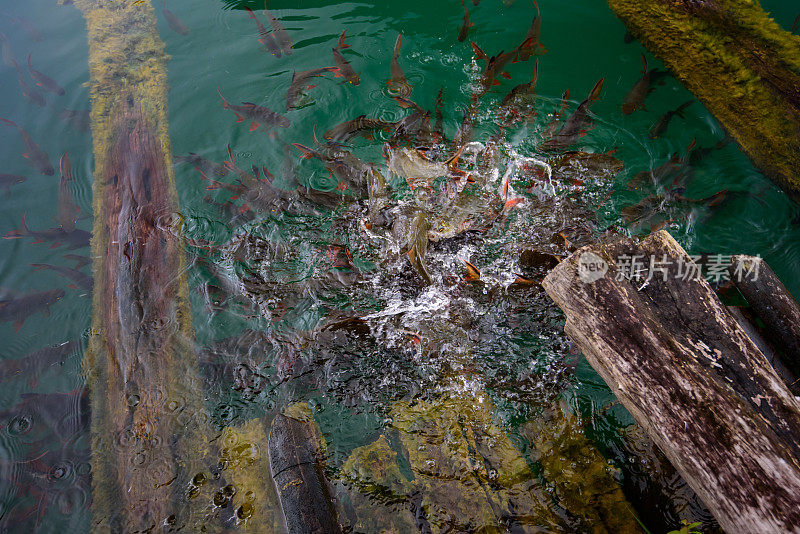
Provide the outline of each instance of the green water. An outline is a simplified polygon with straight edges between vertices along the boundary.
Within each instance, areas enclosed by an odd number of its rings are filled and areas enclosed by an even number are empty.
[[[531,3],[518,0],[510,6],[495,0],[468,5],[474,26],[463,44],[456,39],[463,12],[459,2],[347,3],[273,1],[269,8],[283,23],[295,44],[291,56],[276,58],[260,49],[254,22],[236,5],[206,0],[199,2],[170,2],[168,7],[192,30],[185,36],[173,32],[159,13],[159,28],[169,56],[170,132],[175,156],[192,152],[221,163],[229,143],[241,169],[266,166],[285,188],[293,185],[283,171],[286,143],[313,144],[312,134],[363,114],[393,122],[408,114],[388,95],[389,62],[398,33],[403,35],[400,62],[418,105],[432,110],[437,93],[443,88],[444,133],[452,140],[470,99],[479,67],[468,41],[472,40],[490,55],[520,44],[535,12]],[[601,99],[592,107],[594,126],[574,147],[583,151],[613,152],[626,166],[615,178],[573,190],[596,215],[600,227],[625,227],[629,233],[647,234],[648,224],[626,225],[622,212],[651,193],[625,188],[632,176],[664,163],[675,151],[682,155],[693,138],[703,148],[723,140],[724,133],[711,115],[696,100],[660,139],[650,139],[647,132],[659,116],[693,97],[671,76],[647,98],[646,109],[626,116],[620,110],[624,96],[640,76],[642,45],[624,42],[625,28],[601,0],[541,0],[543,55],[539,57],[538,116],[533,125],[510,135],[510,147],[531,158],[564,90],[569,90],[573,110],[600,78],[605,78]],[[480,301],[470,383],[490,392],[497,421],[508,428],[534,468],[537,460],[527,451],[521,425],[561,398],[580,414],[587,434],[614,465],[624,468],[619,477],[637,513],[655,533],[678,525],[679,517],[645,491],[645,473],[617,433],[633,421],[613,400],[609,390],[581,357],[573,372],[560,314],[539,294],[506,316],[504,307]],[[253,346],[245,360],[259,371],[246,377],[244,386],[231,381],[231,362],[208,370],[206,404],[218,428],[276,411],[293,400],[309,401],[328,441],[331,466],[340,467],[353,449],[371,442],[389,426],[388,409],[394,401],[425,397],[438,385],[439,364],[406,357],[403,348],[360,345],[315,356],[305,347],[288,359],[286,346],[278,342],[269,347]],[[3,379],[0,397],[0,531],[86,532],[91,522],[86,447],[69,445],[82,453],[51,453],[72,437],[85,445],[85,428],[74,420],[82,411],[76,394],[84,385],[80,350],[47,364],[37,382],[28,373]],[[58,118],[62,109],[88,110],[88,54],[84,21],[76,9],[43,0],[19,3],[2,0],[1,10],[30,20],[42,35],[41,41],[2,15],[0,25],[22,70],[29,52],[35,68],[55,79],[66,91],[66,96],[46,95],[47,107],[41,108],[21,95],[14,68],[0,64],[0,115],[24,127],[55,164],[68,151],[75,179],[71,190],[80,209],[79,228],[91,230],[92,136]],[[731,143],[697,164],[684,196],[700,200],[727,188],[727,201],[717,208],[661,208],[669,231],[692,254],[761,254],[795,295],[800,294],[800,230],[797,207]],[[343,210],[308,216],[262,214],[246,226],[234,224],[204,198],[227,201],[225,193],[212,189],[189,164],[176,165],[177,188],[189,238],[221,244],[246,230],[286,244],[297,253],[289,263],[254,262],[282,284],[321,273],[319,254],[328,243],[346,244],[368,280],[379,280],[375,248],[363,244]],[[193,322],[200,351],[249,327],[279,339],[314,330],[332,311],[379,314],[405,282],[376,289],[367,282],[352,291],[320,290],[279,309],[267,301],[259,308],[235,298],[212,312],[201,288],[216,280],[195,258],[204,254],[187,247]],[[11,322],[0,323],[0,360],[14,360],[44,347],[75,340],[85,347],[90,325],[91,296],[51,270],[34,270],[31,263],[73,266],[64,254],[89,255],[88,248],[69,250],[26,239],[0,240],[0,287],[25,292],[64,288],[67,294],[45,315],[35,312],[16,333]],[[0,172],[26,176],[3,201],[0,234],[19,229],[23,216],[31,229],[53,228],[58,201],[58,176],[43,176],[26,164],[23,144],[13,127],[0,128]],[[331,49],[345,28],[350,49],[343,53],[361,77],[356,87],[330,75],[314,79],[307,107],[285,111],[285,97],[293,72],[332,65]],[[286,115],[292,125],[269,134],[252,131],[222,107],[217,88],[232,102],[251,101]],[[533,60],[509,65],[510,81],[503,78],[483,99],[473,139],[484,142],[497,131],[490,113],[512,86],[532,78]],[[502,236],[494,236],[483,251],[464,243],[435,257],[436,266],[455,271],[459,265],[446,258],[465,253],[498,280],[509,274],[501,258]],[[337,183],[317,161],[299,160],[299,151],[289,147],[298,182],[324,191]],[[381,165],[382,139],[354,141],[356,156]],[[776,0],[762,3],[784,27],[790,27],[797,9]],[[520,210],[513,217],[516,230],[542,222]],[[66,464],[72,471],[66,481],[47,478],[53,469]],[[434,305],[437,296],[408,298],[398,305]],[[687,499],[682,517],[709,518]],[[32,421],[31,431],[13,431],[20,418]],[[52,451],[30,470],[27,462],[39,452]],[[650,68],[663,66],[645,52]],[[219,255],[208,260],[229,268]]]

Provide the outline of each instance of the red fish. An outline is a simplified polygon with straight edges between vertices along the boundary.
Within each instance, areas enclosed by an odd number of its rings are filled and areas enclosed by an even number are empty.
[[[22,155],[29,160],[32,165],[44,175],[54,175],[55,171],[46,153],[42,150],[37,145],[26,131],[14,122],[4,118],[0,118],[1,121],[17,128],[20,135],[26,148],[26,152]]]
[[[60,275],[65,277],[72,281],[76,290],[77,288],[92,292],[93,286],[93,280],[91,276],[85,274],[79,270],[66,267],[40,263],[32,263],[31,266],[37,268],[34,270],[47,269],[52,270]]]
[[[26,178],[22,176],[2,173],[0,173],[0,189],[4,189],[6,192],[6,197],[10,196],[10,189],[12,186],[26,181]]]
[[[6,291],[0,294],[0,321],[14,321],[14,326],[15,332],[18,332],[27,318],[34,313],[40,312],[46,317],[50,315],[49,308],[65,296],[65,292],[61,289],[27,294],[17,294]]]
[[[588,118],[589,106],[598,99],[603,86],[604,78],[601,78],[595,85],[586,99],[580,103],[575,112],[567,119],[562,127],[554,136],[543,143],[540,147],[543,150],[562,150],[567,148],[575,142],[578,138],[584,134],[583,128]]]
[[[390,64],[390,69],[391,77],[389,81],[389,88],[392,93],[403,97],[407,97],[411,94],[412,89],[407,80],[402,69],[399,64],[399,59],[400,49],[402,42],[402,35],[398,35],[395,46],[393,55]]]
[[[279,58],[282,54],[281,49],[273,37],[270,32],[269,33],[249,7],[245,7],[245,9],[256,24],[260,35],[259,42],[263,45],[265,50]]]
[[[40,231],[34,231],[29,229],[26,224],[24,214],[22,220],[22,229],[13,231],[8,233],[3,236],[4,239],[15,239],[25,237],[32,237],[36,239],[35,243],[46,241],[54,242],[51,248],[59,247],[62,243],[66,243],[70,249],[74,249],[89,246],[91,237],[90,233],[83,230],[77,229],[70,232],[66,232],[60,228],[52,228],[48,230]]]
[[[269,130],[272,126],[279,126],[287,129],[291,123],[287,118],[262,106],[249,102],[244,102],[240,105],[233,105],[226,100],[218,87],[218,91],[223,102],[223,109],[229,110],[233,111],[237,118],[237,122],[242,122],[247,119],[251,120],[250,131],[257,130],[262,123],[265,130]]]
[[[24,357],[16,359],[0,361],[0,383],[24,377],[28,377],[28,385],[32,388],[36,387],[40,375],[49,368],[63,363],[64,359],[80,349],[80,344],[74,341],[70,341],[58,345],[44,348],[31,353]]]
[[[336,76],[345,78],[345,80],[353,85],[359,85],[360,81],[360,78],[349,63],[343,56],[340,51],[351,47],[344,42],[346,35],[346,30],[344,30],[340,36],[337,46],[332,49],[334,60],[338,70]]]
[[[269,19],[276,37],[276,40],[284,54],[291,55],[292,48],[293,44],[291,39],[282,24],[267,10],[266,1],[264,1],[264,9],[265,13]]]
[[[32,54],[29,54],[28,59],[28,68],[32,78],[36,81],[38,86],[50,92],[61,96],[65,95],[65,90],[60,85],[50,78],[42,73],[34,69],[31,64],[31,60]]]
[[[461,1],[464,11],[464,15],[461,27],[460,27],[458,35],[458,41],[462,42],[466,39],[469,29],[475,24],[470,22],[469,14],[468,10],[466,6],[463,1]]]
[[[23,95],[38,106],[42,107],[46,107],[46,101],[42,93],[36,88],[31,86],[27,83],[21,70],[15,60],[11,60],[17,72],[18,76],[18,83]]]
[[[541,18],[537,2],[534,0],[534,5],[537,10],[537,14],[534,18],[530,27],[522,44],[519,48],[519,53],[517,57],[517,61],[527,61],[533,55],[539,55],[544,53],[547,51],[539,42],[541,30]]]
[[[190,33],[190,29],[174,14],[166,8],[166,0],[164,0],[162,8],[162,13],[167,21],[168,25],[172,30],[181,35],[187,35]]]
[[[322,76],[326,72],[336,71],[336,67],[324,67],[322,68],[314,69],[303,71],[297,71],[293,73],[292,80],[288,89],[286,99],[286,109],[288,110],[296,107],[300,107],[302,95],[305,90],[315,87],[315,85],[309,85],[306,83],[309,78]]]

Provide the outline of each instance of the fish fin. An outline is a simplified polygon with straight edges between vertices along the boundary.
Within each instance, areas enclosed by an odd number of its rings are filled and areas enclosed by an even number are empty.
[[[589,95],[588,100],[592,101],[596,101],[599,97],[602,89],[605,78],[601,78],[594,86],[592,90]]]
[[[506,71],[503,71],[500,75],[505,78],[510,80],[511,79],[511,75]]]
[[[206,187],[206,190],[212,190],[219,189],[221,185],[221,183],[212,179],[208,180],[212,183]]]
[[[316,151],[298,143],[291,144],[302,152],[302,159],[309,159],[317,155]]]
[[[507,211],[511,209],[525,200],[525,198],[523,197],[516,197],[516,198],[506,201],[503,207],[503,211]]]
[[[18,333],[22,326],[23,326],[24,320],[19,320],[15,322],[14,323],[13,325],[15,333]]]
[[[61,243],[59,242],[55,242],[48,248],[50,249],[54,249],[60,247]]]
[[[77,289],[77,288],[74,284],[70,284],[66,287],[73,289]]]
[[[498,80],[494,79],[493,78],[491,86],[492,85],[493,86],[501,85],[501,84]]]
[[[237,118],[237,123],[243,122],[246,119],[238,114],[235,114],[235,115]]]
[[[394,56],[395,58],[399,57],[399,54],[402,42],[402,34],[398,34],[398,36],[395,45],[394,52]]]
[[[235,166],[235,159],[230,143],[228,143],[226,147],[229,159],[225,162],[222,163],[224,164],[229,164],[231,167]]]
[[[11,125],[18,128],[19,126],[14,122],[10,120],[4,118],[0,118],[0,121],[2,121],[7,124]]]
[[[476,55],[477,59],[479,59],[489,61],[488,57],[477,44],[471,41],[470,43],[473,50]]]
[[[258,122],[254,121],[253,121],[250,126],[249,129],[250,132],[257,130],[259,127],[260,126]]]
[[[27,153],[23,153],[22,156],[27,159],[30,159],[30,155]]]
[[[473,264],[466,260],[462,260],[465,264],[466,269],[468,274],[464,277],[465,281],[479,281],[481,278],[481,271]]]
[[[695,148],[696,148],[697,144],[696,138],[693,138],[692,140],[687,147],[686,151],[687,155]]]
[[[346,32],[347,30],[345,29],[340,36],[338,41],[337,48],[340,50],[347,49],[345,48],[350,48],[350,45],[348,45],[344,42],[346,37]]]

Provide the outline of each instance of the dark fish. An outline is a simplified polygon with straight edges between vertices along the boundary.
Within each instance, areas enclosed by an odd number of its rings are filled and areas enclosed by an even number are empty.
[[[258,40],[263,46],[266,51],[277,57],[281,57],[281,49],[273,37],[261,23],[253,12],[249,7],[245,6],[245,9],[249,15],[255,22],[258,28],[259,34],[260,36]]]
[[[276,38],[276,40],[284,54],[291,55],[293,44],[291,39],[282,24],[267,10],[266,1],[264,8],[265,13],[269,19],[274,31]]]
[[[603,86],[604,78],[601,78],[595,85],[586,99],[580,103],[577,109],[565,122],[559,131],[551,138],[544,142],[540,147],[544,150],[562,150],[567,148],[575,142],[578,138],[584,134],[584,126],[588,118],[589,106],[598,99]]]
[[[165,0],[162,8],[162,12],[170,28],[177,33],[183,35],[187,35],[190,33],[190,29],[174,14],[166,8],[166,0]]]
[[[793,23],[791,30],[792,33],[796,33],[798,29],[799,27],[800,29],[800,14],[798,14]]]
[[[398,35],[395,46],[393,55],[390,64],[390,68],[391,78],[389,82],[389,88],[392,93],[405,97],[407,97],[411,94],[412,90],[411,86],[409,85],[402,69],[399,64],[399,57],[402,40],[402,35]]]
[[[62,243],[67,244],[69,249],[75,249],[90,245],[91,233],[78,229],[68,232],[63,231],[61,228],[53,228],[43,231],[33,231],[28,228],[25,221],[25,217],[23,214],[22,223],[22,229],[13,231],[8,233],[3,236],[4,239],[15,239],[25,237],[32,237],[36,239],[35,243],[39,243],[45,241],[49,241],[53,242],[51,248],[59,247]]]
[[[498,113],[505,118],[504,124],[516,122],[518,120],[531,120],[535,114],[535,107],[530,97],[534,95],[538,80],[538,59],[534,66],[534,72],[531,81],[517,85],[504,97],[500,104]]]
[[[0,51],[2,55],[2,60],[5,65],[10,67],[15,65],[15,61],[13,53],[8,39],[6,35],[0,32]]]
[[[31,62],[32,52],[28,57],[28,68],[32,78],[36,81],[38,86],[50,92],[61,96],[65,95],[65,90],[51,78],[36,70],[32,67]]]
[[[497,75],[510,79],[510,75],[504,70],[506,65],[517,57],[519,51],[519,47],[507,53],[502,51],[493,57],[488,57],[476,43],[471,42],[471,45],[476,55],[477,59],[486,61],[486,66],[482,74],[480,82],[484,92],[488,91],[492,86],[501,84],[497,79]],[[525,42],[520,47],[526,44]]]
[[[59,114],[59,118],[68,123],[73,128],[82,132],[88,132],[90,128],[91,123],[89,110],[81,110],[63,109]]]
[[[26,148],[26,152],[22,156],[28,159],[32,166],[45,175],[54,175],[55,171],[46,153],[40,149],[27,132],[14,122],[4,118],[0,118],[1,121],[17,128],[20,135]]]
[[[444,141],[443,120],[442,108],[443,102],[443,88],[440,88],[437,97],[435,101],[435,118],[434,133],[438,136],[440,141]]]
[[[229,183],[212,180],[207,189],[224,189],[234,194],[233,199],[240,199],[248,203],[242,206],[242,211],[247,211],[251,205],[259,209],[270,211],[284,208],[288,205],[290,192],[279,189],[272,185],[271,181],[267,179],[259,179],[257,166],[252,167],[255,173],[251,174],[236,167],[232,152],[228,145],[229,161],[226,163],[231,173],[238,177],[233,183]]]
[[[18,75],[18,83],[22,92],[22,94],[32,102],[41,107],[46,107],[46,101],[42,93],[36,88],[29,85],[26,81],[23,73],[16,62],[17,61],[12,61]]]
[[[317,87],[314,85],[306,85],[309,78],[322,76],[325,73],[335,71],[336,67],[324,67],[322,68],[314,69],[303,71],[295,71],[287,93],[286,102],[286,109],[289,110],[293,108],[298,107],[305,90]]]
[[[553,116],[544,133],[542,138],[547,139],[552,138],[555,134],[562,116],[569,105],[569,90],[567,90],[562,94],[561,103],[559,109],[554,112]]]
[[[221,179],[228,175],[229,170],[226,166],[215,163],[194,153],[190,153],[186,156],[175,156],[173,160],[177,163],[188,163],[198,170],[205,179]]]
[[[541,17],[538,5],[538,3],[534,0],[534,4],[537,10],[537,14],[535,16],[522,44],[519,48],[519,52],[517,58],[518,61],[525,61],[529,60],[531,56],[544,54],[547,50],[539,43],[541,31]]]
[[[18,332],[27,318],[34,313],[41,312],[47,318],[50,314],[49,307],[64,297],[65,292],[61,289],[27,294],[14,294],[12,295],[7,292],[0,292],[0,321],[13,321],[15,332]]]
[[[458,42],[463,42],[466,38],[468,34],[470,26],[471,28],[475,24],[470,22],[469,13],[466,6],[463,1],[461,1],[464,11],[464,15],[462,24],[459,30],[458,37]]]
[[[229,103],[221,94],[218,86],[218,91],[223,102],[223,109],[232,110],[237,118],[237,122],[242,122],[247,119],[251,120],[250,131],[257,130],[262,123],[265,130],[269,130],[271,127],[278,126],[285,128],[289,127],[291,123],[287,118],[264,107],[250,102],[244,102],[240,105],[234,105]]]
[[[26,181],[26,178],[22,176],[2,173],[0,173],[0,189],[4,189],[6,192],[6,197],[10,196],[10,189],[12,186]]]
[[[683,118],[683,110],[693,103],[693,100],[689,100],[681,105],[673,111],[669,111],[659,118],[657,122],[652,126],[649,132],[649,137],[652,139],[658,138],[666,132],[670,122],[675,115]]]
[[[344,77],[346,81],[354,85],[359,85],[360,81],[360,77],[354,70],[347,60],[341,55],[341,50],[351,47],[344,42],[346,35],[346,30],[344,30],[340,36],[337,46],[332,49],[334,60],[337,67],[337,72],[336,77]]]
[[[372,136],[370,132],[381,130],[388,130],[396,127],[396,123],[387,122],[379,119],[369,119],[364,114],[355,119],[344,122],[325,132],[323,136],[326,140],[344,142],[357,135],[362,134],[368,139]]]
[[[322,161],[326,167],[339,181],[338,189],[342,190],[349,187],[356,195],[364,197],[368,194],[368,185],[371,174],[379,172],[374,165],[364,162],[349,152],[340,148],[336,145],[326,148],[321,152],[297,143],[292,144],[302,152],[304,158],[316,158]]]
[[[91,276],[85,274],[79,270],[66,267],[40,263],[32,263],[31,266],[36,268],[36,270],[45,269],[52,270],[72,281],[76,287],[90,292],[93,288],[93,280]]]
[[[69,183],[74,181],[71,172],[71,167],[67,152],[65,152],[60,161],[60,175],[58,202],[58,212],[56,220],[63,231],[68,233],[75,230],[78,212],[78,208],[74,202]]]
[[[622,107],[623,114],[630,114],[639,109],[644,109],[644,102],[648,94],[653,90],[652,85],[659,79],[668,73],[657,69],[648,70],[646,57],[642,53],[642,63],[643,65],[642,76],[628,93],[625,98]]]
[[[70,341],[61,344],[44,348],[31,353],[22,358],[0,361],[0,383],[25,377],[28,379],[28,385],[32,388],[36,387],[40,375],[52,366],[63,364],[65,358],[80,349],[79,342]]]
[[[639,189],[648,185],[662,186],[669,182],[674,186],[681,183],[685,183],[692,173],[691,162],[696,144],[696,140],[693,139],[687,147],[685,158],[676,153],[671,156],[668,160],[657,167],[651,170],[638,173],[628,182],[627,188],[631,190]]]

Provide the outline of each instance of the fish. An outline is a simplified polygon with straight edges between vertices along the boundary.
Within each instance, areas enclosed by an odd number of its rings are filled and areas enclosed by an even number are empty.
[[[43,94],[36,88],[29,85],[26,81],[23,74],[16,61],[13,61],[13,65],[17,71],[18,77],[18,83],[22,92],[22,94],[32,102],[41,107],[46,107],[46,101]]]
[[[460,1],[464,10],[464,14],[463,21],[458,33],[458,41],[463,42],[466,38],[468,34],[469,30],[475,24],[470,22],[469,13],[467,8],[463,0]]]
[[[332,49],[334,60],[337,67],[337,72],[336,77],[344,77],[346,81],[354,85],[360,85],[360,77],[354,70],[340,52],[344,49],[351,47],[344,42],[346,35],[346,30],[344,30],[340,36],[337,46]]]
[[[175,156],[173,160],[177,163],[189,163],[197,170],[198,170],[205,179],[221,179],[228,175],[229,171],[228,167],[216,163],[194,153],[190,153],[185,156]]]
[[[9,232],[2,237],[5,239],[15,239],[25,237],[31,237],[35,238],[34,244],[46,241],[50,241],[54,244],[50,248],[55,248],[59,246],[63,243],[67,244],[69,249],[76,249],[90,245],[91,233],[83,230],[77,229],[70,232],[66,232],[60,228],[52,228],[48,230],[40,231],[34,231],[29,229],[26,224],[24,214],[21,222],[22,229]]]
[[[440,141],[445,142],[445,137],[443,127],[443,116],[442,112],[443,100],[443,88],[440,88],[435,101],[435,117],[434,134],[438,137]]]
[[[601,78],[594,86],[585,100],[581,102],[576,110],[567,119],[559,131],[549,139],[540,145],[541,149],[547,151],[562,150],[567,148],[573,144],[577,139],[585,133],[583,129],[588,117],[588,112],[591,104],[599,98],[605,78]]]
[[[164,0],[162,7],[162,13],[170,28],[175,32],[181,35],[187,35],[190,33],[190,29],[174,14],[170,10],[166,8],[166,0]]]
[[[470,262],[466,260],[461,260],[465,263],[466,274],[463,279],[468,282],[477,282],[481,280],[481,272],[475,265]]]
[[[646,58],[644,54],[641,55],[643,68],[641,77],[627,94],[622,105],[622,112],[625,114],[630,114],[639,109],[644,109],[644,104],[646,96],[653,90],[652,85],[659,79],[668,73],[657,69],[648,70],[648,66]]]
[[[517,57],[517,61],[527,61],[534,55],[540,55],[547,52],[546,48],[539,42],[541,31],[541,18],[538,3],[534,0],[534,6],[536,7],[537,13],[532,22],[527,32],[522,45],[520,45]]]
[[[650,128],[649,135],[650,139],[656,139],[665,133],[672,118],[676,115],[683,118],[682,111],[694,102],[690,100],[678,106],[675,110],[669,111],[660,117],[656,123]]]
[[[411,209],[410,213],[402,212],[397,216],[392,228],[392,233],[400,249],[400,253],[407,255],[412,266],[422,280],[425,285],[432,285],[433,281],[426,264],[426,258],[428,242],[428,234],[430,227],[424,210]]]
[[[62,289],[25,294],[9,293],[8,291],[0,292],[0,321],[6,322],[10,321],[14,322],[14,331],[18,332],[27,318],[35,313],[40,312],[47,318],[50,314],[50,307],[65,296],[65,292]]]
[[[57,83],[53,79],[34,69],[31,64],[32,53],[30,53],[28,57],[27,65],[32,78],[36,81],[38,86],[50,92],[61,96],[65,96],[65,90]]]
[[[335,71],[336,67],[324,67],[303,71],[294,71],[286,98],[286,107],[287,111],[300,106],[300,100],[305,90],[310,89],[317,86],[306,84],[309,78],[322,76],[325,73]]]
[[[4,189],[6,193],[6,197],[9,197],[11,192],[10,188],[14,185],[25,182],[26,178],[22,176],[18,175],[8,174],[4,173],[0,173],[0,189]]]
[[[364,135],[367,139],[371,139],[371,131],[387,130],[396,128],[397,123],[388,122],[378,119],[369,119],[364,114],[355,119],[346,121],[325,132],[323,135],[324,139],[339,142],[345,142],[354,137],[360,134]]]
[[[794,21],[791,29],[791,33],[796,33],[797,31],[800,27],[800,14],[798,14]]]
[[[88,132],[91,124],[90,114],[90,110],[74,110],[64,108],[59,114],[59,118],[68,123],[72,127],[82,132]]]
[[[257,26],[260,36],[258,40],[263,46],[265,51],[269,52],[276,57],[280,58],[282,54],[281,49],[273,37],[270,32],[269,33],[249,7],[245,6],[245,9],[248,13],[250,18],[254,20]]]
[[[692,173],[691,163],[692,155],[696,146],[696,141],[694,138],[687,147],[685,158],[676,153],[671,156],[668,160],[657,167],[651,170],[638,173],[628,182],[627,187],[630,191],[641,188],[647,185],[661,186],[670,181],[672,185],[677,185],[681,183],[685,183]]]
[[[43,348],[33,352],[21,358],[0,361],[0,383],[25,377],[30,388],[35,388],[41,374],[51,367],[62,364],[67,356],[76,352],[80,349],[80,344],[75,341],[69,341],[61,344]]]
[[[276,40],[284,54],[291,55],[293,44],[290,37],[280,22],[267,10],[266,1],[265,0],[264,11],[270,21],[270,23],[273,28],[273,32],[276,36]]]
[[[321,152],[298,143],[292,143],[303,154],[303,158],[315,158],[321,160],[326,167],[339,181],[339,188],[349,188],[362,197],[368,195],[368,184],[369,176],[378,171],[375,165],[363,161],[349,152],[340,148],[338,144],[327,147]]]
[[[463,148],[455,153],[451,158],[443,162],[438,162],[428,159],[420,149],[401,147],[394,150],[387,148],[386,153],[388,157],[388,169],[394,175],[404,178],[412,189],[418,186],[421,181],[426,187],[435,179],[441,177],[459,178],[464,177],[464,173],[455,167],[461,155]]]
[[[47,269],[52,270],[68,279],[72,281],[76,288],[82,289],[88,291],[92,291],[93,287],[93,278],[76,269],[72,269],[72,268],[41,263],[31,263],[30,265],[35,268],[35,270]]]
[[[60,161],[60,175],[58,202],[58,211],[56,220],[63,231],[68,233],[74,231],[76,227],[78,208],[74,202],[69,183],[74,181],[71,171],[71,165],[66,151]]]
[[[408,83],[403,71],[399,64],[399,57],[402,40],[402,35],[398,35],[390,65],[390,69],[391,77],[388,84],[390,92],[403,97],[407,97],[412,93],[412,88],[409,83]]]
[[[218,86],[218,91],[223,102],[223,109],[233,111],[237,118],[237,122],[242,122],[247,119],[251,120],[250,131],[257,130],[262,123],[266,131],[272,127],[277,126],[288,128],[291,124],[287,118],[262,106],[248,102],[244,102],[240,105],[234,105],[228,102],[222,95]]]
[[[35,168],[44,175],[50,176],[55,174],[55,170],[51,163],[46,153],[35,143],[27,132],[14,122],[4,118],[0,118],[0,120],[9,125],[16,127],[21,137],[26,148],[26,152],[22,154],[31,164]]]
[[[2,60],[5,65],[10,67],[14,66],[15,62],[14,55],[11,48],[10,43],[6,35],[0,32],[0,55],[2,56]]]
[[[538,80],[538,59],[534,65],[534,71],[532,79],[528,82],[523,83],[516,86],[503,98],[498,109],[498,115],[507,117],[506,122],[514,122],[519,119],[530,120],[535,116],[535,105],[529,97],[534,96]]]

